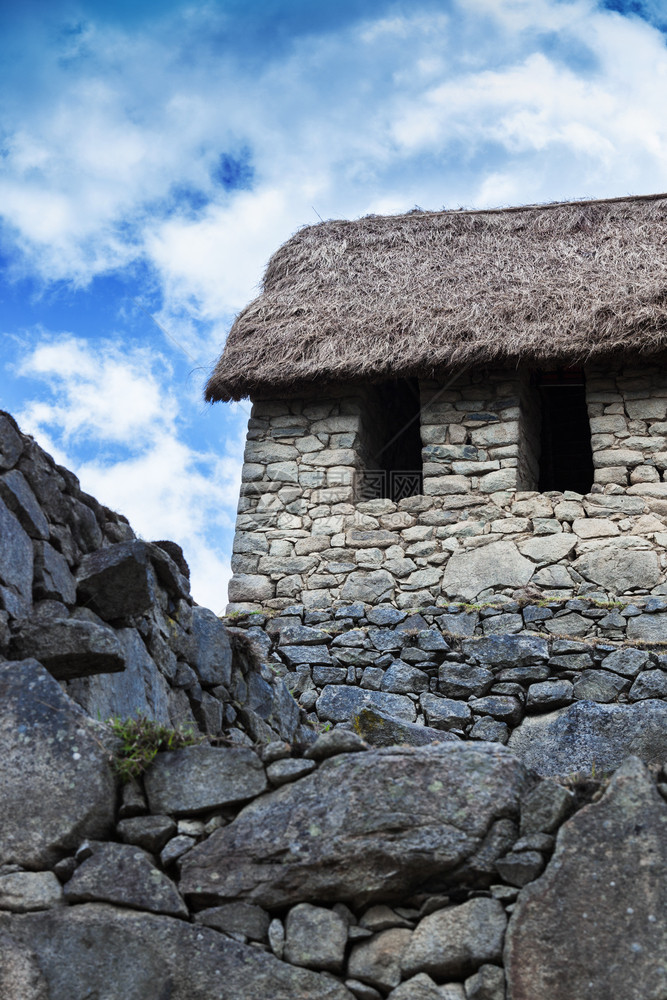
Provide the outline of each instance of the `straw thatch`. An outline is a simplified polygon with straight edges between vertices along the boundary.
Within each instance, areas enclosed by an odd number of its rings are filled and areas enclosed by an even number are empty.
[[[240,313],[206,389],[207,400],[237,399],[250,395],[283,394],[315,384],[408,376],[437,377],[466,363],[495,364],[566,362],[634,354],[652,355],[667,349],[667,195],[475,212],[454,211],[327,222],[299,231],[270,259],[261,295]]]

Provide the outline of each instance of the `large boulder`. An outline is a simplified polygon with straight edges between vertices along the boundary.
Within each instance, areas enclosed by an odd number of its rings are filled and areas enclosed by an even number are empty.
[[[628,1000],[662,1000],[667,994],[667,937],[664,933],[664,916],[667,911],[667,809],[647,771],[638,759],[631,758],[617,771],[601,801],[583,808],[560,828],[555,852],[543,875],[521,892],[507,932],[505,962],[511,1000],[533,1000],[538,997],[560,1000],[585,997],[589,1000],[607,1000],[612,996]]]
[[[58,860],[63,852],[77,847],[86,836],[103,838],[113,825],[116,789],[108,751],[102,743],[100,728],[91,720],[64,693],[56,680],[35,660],[5,662],[0,664],[0,798],[4,812],[0,829],[0,863],[11,862],[31,868],[47,868]]]
[[[350,720],[366,707],[379,711],[399,720],[412,723],[416,720],[416,709],[414,704],[407,696],[384,692],[375,691],[344,685],[326,685],[316,703],[318,718],[335,722],[345,722]]]
[[[327,760],[314,773],[264,796],[244,808],[234,821],[188,853],[183,860],[180,889],[197,908],[232,899],[245,899],[268,907],[309,900],[349,900],[362,904],[378,899],[397,899],[429,878],[449,871],[475,853],[495,818],[516,813],[526,777],[523,766],[503,748],[492,744],[466,745],[459,742],[420,748],[395,748],[344,754]]]
[[[587,580],[599,585],[609,592],[621,594],[636,588],[653,588],[660,578],[660,569],[657,553],[647,549],[637,549],[620,547],[626,540],[605,539],[605,547],[582,554],[573,564],[573,568]]]
[[[526,717],[510,736],[508,747],[531,769],[542,775],[560,775],[580,771],[585,773],[613,771],[629,754],[635,754],[648,763],[661,763],[667,751],[667,704],[657,700],[648,700],[635,704],[599,704],[588,699],[548,714]]]
[[[284,963],[260,950],[237,943],[217,931],[167,916],[134,912],[109,905],[92,903],[10,918],[0,916],[0,931],[9,931],[13,955],[24,958],[17,982],[36,982],[33,993],[8,993],[2,995],[23,1000],[65,999],[70,1000],[186,1000],[284,1000],[353,1000],[349,991],[332,977]],[[36,956],[49,992],[37,992],[40,986],[36,968],[31,981],[30,953]]]

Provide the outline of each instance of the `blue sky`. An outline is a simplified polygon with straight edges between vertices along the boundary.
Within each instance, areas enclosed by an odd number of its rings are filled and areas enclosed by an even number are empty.
[[[219,612],[224,604],[248,404],[206,406],[201,391],[235,314],[256,293],[268,256],[299,227],[326,218],[448,207],[482,207],[667,190],[667,0],[433,0],[408,4],[371,0],[316,4],[309,0],[176,2],[172,0],[24,1],[0,6],[3,85],[0,97],[0,323],[3,341],[0,401],[55,457],[78,473],[86,490],[129,516],[136,530],[146,538],[172,537],[182,544],[192,567],[194,597]]]

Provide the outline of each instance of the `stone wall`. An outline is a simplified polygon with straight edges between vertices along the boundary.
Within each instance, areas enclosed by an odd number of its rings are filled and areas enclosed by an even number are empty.
[[[478,740],[505,743],[532,769],[543,774],[614,768],[631,752],[652,763],[660,762],[667,749],[667,600],[652,598],[637,605],[585,600],[531,602],[527,600],[472,606],[428,607],[415,614],[387,605],[371,607],[358,603],[327,611],[309,611],[299,604],[277,615],[254,613],[229,618],[258,646],[258,652],[284,679],[314,724],[349,726],[376,745],[406,742],[420,745],[434,741]]]
[[[593,369],[586,374],[595,478],[590,494],[537,493],[539,434],[536,396],[526,372],[465,372],[447,388],[422,382],[423,494],[398,500],[362,499],[368,476],[377,465],[377,402],[371,389],[341,390],[324,400],[256,401],[249,429],[234,550],[229,609],[283,608],[297,600],[312,608],[331,607],[336,601],[393,602],[399,609],[511,591],[530,583],[557,597],[601,589],[610,595],[662,594],[666,584],[667,484],[663,479],[667,462],[667,379],[658,368],[616,373]]]
[[[212,611],[195,605],[190,594],[187,564],[179,547],[172,542],[149,543],[136,537],[127,520],[82,491],[75,475],[60,466],[29,437],[22,434],[10,414],[0,413],[0,657],[18,661],[32,656],[45,666],[75,701],[93,718],[132,717],[138,712],[164,724],[188,728],[216,740],[228,735],[232,726],[235,740],[293,738],[301,724],[298,708],[275,673],[257,663],[242,641],[233,650],[228,631]]]

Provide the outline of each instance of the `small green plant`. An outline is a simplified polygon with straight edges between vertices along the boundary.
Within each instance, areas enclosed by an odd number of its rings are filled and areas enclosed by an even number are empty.
[[[175,729],[140,715],[138,717],[124,720],[116,716],[106,721],[113,734],[120,740],[120,745],[116,752],[114,760],[115,768],[122,781],[126,782],[142,774],[153,761],[158,752],[180,749],[200,743],[204,738],[188,729]]]

